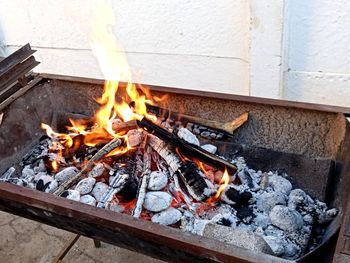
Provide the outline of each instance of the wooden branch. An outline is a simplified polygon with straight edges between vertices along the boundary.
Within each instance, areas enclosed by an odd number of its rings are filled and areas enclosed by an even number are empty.
[[[248,119],[248,115],[249,115],[247,112],[242,114],[242,115],[235,119],[231,121],[227,122],[222,122],[209,120],[194,116],[192,116],[175,112],[171,112],[168,110],[155,106],[147,104],[147,110],[152,113],[156,114],[158,116],[162,116],[175,120],[183,119],[184,120],[204,126],[218,130],[224,131],[229,134],[232,135],[234,131],[244,124]]]
[[[138,123],[139,127],[142,128],[148,132],[155,135],[159,138],[177,148],[184,155],[188,158],[196,159],[204,163],[222,170],[228,169],[227,170],[231,175],[235,174],[237,170],[236,166],[221,158],[204,150],[201,147],[194,145],[188,143],[174,134],[172,134],[163,128],[158,126],[146,118],[145,117],[140,121]]]
[[[96,164],[94,163],[110,152],[121,145],[123,141],[117,138],[115,138],[112,140],[99,150],[88,162],[79,173],[76,174],[76,175],[60,185],[53,193],[53,194],[57,195],[61,195],[64,191],[68,189],[77,183],[83,178],[82,176]]]
[[[146,193],[147,186],[149,181],[149,177],[151,170],[151,147],[147,146],[146,150],[143,157],[143,164],[144,162],[143,172],[141,176],[142,178],[138,193],[137,201],[135,207],[133,211],[133,217],[139,218],[141,214],[144,201]]]

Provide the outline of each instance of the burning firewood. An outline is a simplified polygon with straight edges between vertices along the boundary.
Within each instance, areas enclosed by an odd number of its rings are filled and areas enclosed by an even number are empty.
[[[207,164],[221,169],[223,170],[227,169],[230,174],[235,174],[237,170],[236,166],[217,156],[206,151],[200,147],[196,145],[190,144],[177,136],[158,126],[146,118],[144,118],[138,122],[139,127],[143,128],[145,130],[150,133],[155,135],[161,139],[165,142],[169,143],[176,148],[178,148],[180,152],[189,158],[194,158]],[[179,167],[173,167],[176,169],[174,171],[178,170]],[[175,161],[170,161],[171,164]]]
[[[166,161],[169,166],[171,176],[178,175],[181,177],[185,184],[187,189],[193,198],[199,201],[204,200],[208,198],[215,192],[213,184],[199,171],[194,163],[189,161],[184,162],[180,159],[178,155],[171,150],[165,142],[154,136],[149,135],[149,143],[154,150]]]
[[[143,171],[141,175],[141,181],[140,186],[138,191],[138,195],[135,207],[133,211],[133,216],[138,218],[141,214],[142,210],[142,205],[143,205],[146,194],[146,190],[149,180],[149,175],[151,171],[151,147],[147,146],[143,157]]]
[[[112,140],[98,151],[88,162],[81,171],[71,178],[60,185],[53,193],[56,195],[60,195],[66,190],[76,184],[81,180],[83,175],[90,169],[94,166],[96,161],[97,161],[113,150],[118,147],[122,144],[122,140],[117,138],[115,138]]]

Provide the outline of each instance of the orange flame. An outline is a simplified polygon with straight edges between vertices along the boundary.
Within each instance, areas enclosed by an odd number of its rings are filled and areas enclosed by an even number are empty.
[[[140,88],[144,94],[140,94],[136,87],[132,82],[132,75],[125,53],[121,47],[117,44],[117,40],[112,31],[115,20],[112,8],[102,1],[98,3],[95,9],[95,14],[92,20],[91,33],[91,48],[93,53],[97,59],[105,79],[104,91],[101,97],[96,101],[101,105],[93,119],[94,126],[88,127],[87,122],[83,120],[70,120],[72,126],[67,128],[70,133],[64,134],[54,132],[51,127],[46,124],[42,124],[42,128],[45,129],[49,137],[57,138],[62,142],[64,142],[65,146],[71,148],[74,142],[73,138],[78,135],[83,135],[84,139],[84,144],[88,146],[94,146],[99,143],[105,142],[117,137],[121,139],[121,134],[116,133],[113,129],[113,123],[116,118],[120,118],[124,121],[135,120],[140,120],[144,117],[156,122],[156,117],[147,113],[146,103],[152,104],[150,93],[145,87]],[[116,97],[121,80],[126,82],[126,98],[120,102],[116,102]],[[108,155],[118,155],[128,151],[131,147],[124,148],[120,147]],[[132,109],[126,101],[133,101],[133,107]],[[127,142],[127,137],[122,138]]]
[[[56,172],[58,169],[58,162],[55,160],[54,159],[51,163],[51,166],[53,170],[53,172]]]
[[[209,202],[209,203],[217,201],[220,197],[223,191],[225,190],[229,183],[229,180],[230,178],[226,168],[225,171],[219,183],[220,184],[219,188],[214,196],[213,196],[206,201]]]

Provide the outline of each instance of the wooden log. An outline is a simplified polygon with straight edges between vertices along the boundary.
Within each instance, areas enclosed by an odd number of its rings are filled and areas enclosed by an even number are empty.
[[[205,175],[200,172],[195,163],[188,160],[186,161],[181,160],[178,155],[171,150],[166,143],[153,135],[149,135],[149,143],[152,148],[165,160],[169,167],[170,174],[174,180],[176,184],[176,189],[181,189],[177,180],[177,176],[180,176],[188,191],[191,196],[198,201],[202,201],[207,199],[215,192],[214,185],[207,179]],[[185,199],[186,204],[190,207],[191,203],[189,199]],[[183,193],[184,198],[187,196]]]
[[[141,214],[144,201],[146,193],[147,186],[149,181],[149,177],[151,170],[151,149],[153,149],[149,146],[147,146],[143,157],[143,163],[144,163],[142,175],[141,174],[142,179],[140,185],[138,193],[137,201],[135,207],[133,211],[133,217],[139,218]]]
[[[158,126],[146,118],[145,117],[140,121],[138,121],[139,128],[142,128],[148,132],[155,135],[159,138],[168,143],[179,150],[181,154],[182,154],[188,158],[192,159],[196,159],[204,163],[219,169],[223,170],[227,169],[228,173],[232,175],[236,173],[237,169],[236,166],[221,158],[204,150],[201,147],[194,145],[188,143],[174,134],[172,134],[163,128]]]
[[[232,135],[234,131],[244,124],[248,119],[248,113],[246,112],[241,115],[233,120],[232,121],[224,122],[209,120],[194,116],[192,116],[175,112],[171,112],[168,110],[155,106],[147,104],[147,110],[152,113],[158,116],[162,116],[166,118],[169,118],[173,120],[185,120],[186,122],[190,122],[198,124],[202,126],[205,126],[209,128],[226,132],[228,135]]]
[[[76,175],[60,185],[53,193],[53,194],[57,195],[61,195],[64,191],[68,189],[77,183],[82,179],[83,179],[83,175],[89,171],[95,164],[96,160],[97,161],[110,152],[121,145],[122,144],[122,140],[117,138],[115,138],[112,140],[99,150],[87,163],[80,172],[76,174]]]
[[[135,120],[130,120],[132,121],[122,122],[117,122],[112,124],[112,129],[113,129],[115,133],[128,132],[129,130],[136,129],[138,128],[137,121]]]

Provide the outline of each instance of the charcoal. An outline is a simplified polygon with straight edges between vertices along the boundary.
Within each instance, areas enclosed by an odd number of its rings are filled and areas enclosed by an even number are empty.
[[[103,194],[107,191],[108,187],[108,185],[102,182],[97,182],[94,187],[92,191],[92,194],[95,198],[97,202],[100,202],[102,197],[103,197]]]
[[[36,187],[37,190],[41,191],[45,191],[46,189],[54,179],[54,178],[50,176],[45,174],[46,175],[40,176],[40,177],[37,182]]]
[[[69,190],[64,191],[61,195],[61,197],[62,197],[72,200],[76,201],[80,201],[80,193],[78,191],[69,189]]]
[[[35,175],[34,171],[31,167],[30,165],[27,165],[23,168],[22,173],[22,178],[29,178],[34,176]]]
[[[21,165],[23,166],[36,164],[34,163],[39,160],[44,156],[46,156],[48,155],[49,147],[51,140],[50,138],[45,137],[35,146],[31,149],[31,151],[26,154],[22,159]]]
[[[55,175],[55,179],[60,183],[62,183],[75,176],[79,171],[77,168],[72,166],[73,167],[68,167],[59,172]]]
[[[211,154],[215,154],[217,150],[217,147],[211,144],[204,144],[206,145],[202,145],[201,148],[202,148],[208,152],[213,153]]]
[[[230,186],[224,190],[224,191],[221,196],[221,200],[227,203],[232,205],[245,206],[249,204],[249,202],[252,198],[252,194],[249,192],[245,191],[241,192],[235,189],[234,187]]]
[[[263,193],[259,195],[259,199],[258,197],[256,203],[257,210],[262,212],[269,213],[272,209],[274,207],[277,205],[286,205],[287,196],[283,193],[279,192],[272,191],[274,192],[263,192]]]
[[[80,202],[90,205],[95,206],[96,204],[96,200],[93,196],[86,194],[88,195],[84,195],[80,197]]]
[[[190,193],[196,200],[201,201],[205,200],[215,193],[214,186],[206,177],[202,172],[198,170],[196,165],[192,162],[187,162],[181,166],[179,170],[181,178],[182,178],[187,188]]]
[[[115,202],[110,202],[106,204],[105,208],[112,211],[116,212],[121,213],[125,210],[124,207]]]
[[[91,192],[96,182],[96,179],[91,177],[90,177],[82,179],[76,186],[75,189],[76,190],[82,195],[83,195],[87,194]]]
[[[192,132],[185,128],[180,128],[177,134],[179,138],[180,138],[191,144],[197,145],[198,146],[200,145],[199,141],[195,135]]]
[[[195,128],[192,130],[193,134],[199,135],[201,133],[199,129],[197,128]]]
[[[163,211],[152,216],[151,221],[162,225],[170,225],[174,224],[180,220],[182,215],[182,213],[177,209],[171,207]]]
[[[292,189],[292,184],[285,178],[281,176],[277,175],[273,175],[269,177],[269,183],[276,192],[282,192],[288,195]]]
[[[193,128],[194,124],[190,122],[189,122],[186,124],[186,128],[191,131],[193,130]]]
[[[153,212],[159,212],[164,210],[170,207],[172,200],[172,196],[169,194],[165,192],[157,191],[153,191],[155,192],[148,192],[145,197],[143,205],[146,210]]]
[[[135,198],[137,194],[138,187],[138,183],[137,179],[133,176],[129,176],[125,183],[125,184],[121,190],[119,191],[119,195],[123,196],[123,197],[125,201],[129,201]]]
[[[167,184],[168,180],[167,175],[160,171],[154,171],[150,173],[150,176],[147,188],[150,190],[156,191],[159,190],[163,189]]]
[[[260,186],[255,182],[247,169],[244,169],[238,172],[238,176],[242,184],[244,184],[248,186],[252,191],[256,191],[260,189]]]
[[[210,137],[211,133],[208,131],[204,131],[200,133],[200,136],[206,139],[211,139],[211,135]]]
[[[48,193],[52,193],[58,188],[59,184],[57,180],[54,180],[52,181],[48,184],[46,188],[44,186],[44,191]]]
[[[89,177],[91,177],[95,178],[100,176],[104,173],[105,169],[104,165],[102,164],[104,163],[98,163],[97,165],[93,167],[93,168],[88,174]]]
[[[235,206],[235,208],[237,212],[237,214],[236,214],[239,219],[245,223],[252,223],[250,222],[254,219],[254,215],[253,210],[251,207],[247,206]]]

